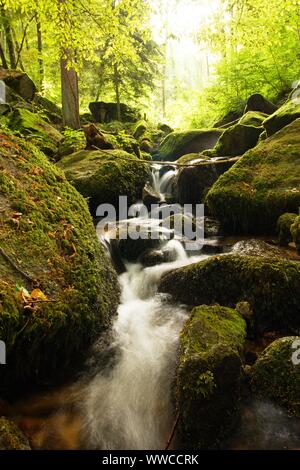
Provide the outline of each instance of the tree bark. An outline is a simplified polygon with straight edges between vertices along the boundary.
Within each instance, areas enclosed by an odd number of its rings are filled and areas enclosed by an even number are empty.
[[[118,121],[122,121],[121,108],[120,97],[119,78],[118,67],[116,63],[114,65],[114,83],[116,100],[117,108],[117,119]]]
[[[42,54],[43,52],[43,44],[42,37],[41,24],[39,19],[37,15],[36,18],[36,22],[37,42],[38,56],[39,76],[39,86],[40,90],[43,90],[44,76],[44,63]]]
[[[62,100],[62,107],[63,121],[64,125],[69,127],[73,129],[78,129],[82,126],[80,124],[79,103],[78,82],[78,78],[77,73],[74,68],[68,66],[68,58],[70,52],[66,51],[66,58],[62,57],[60,61],[61,71],[61,78]]]
[[[3,24],[5,33],[6,40],[9,56],[10,64],[10,68],[15,69],[17,64],[16,59],[16,53],[14,41],[11,27],[10,20],[4,8],[2,8],[1,11],[3,20]]]
[[[9,68],[8,65],[5,55],[1,42],[0,45],[0,56],[3,68],[7,69]]]

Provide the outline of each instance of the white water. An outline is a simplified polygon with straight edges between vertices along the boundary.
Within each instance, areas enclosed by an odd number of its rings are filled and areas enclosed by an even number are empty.
[[[186,318],[185,307],[172,305],[162,296],[155,293],[158,281],[165,272],[198,260],[204,257],[188,258],[179,242],[171,241],[169,247],[177,250],[178,258],[175,262],[144,269],[139,264],[129,265],[127,272],[120,276],[122,296],[117,318],[113,326],[114,338],[114,345],[120,352],[120,356],[116,364],[109,374],[99,373],[88,386],[84,412],[86,423],[86,434],[89,448],[104,449],[163,449],[171,432],[174,419],[171,396],[172,382],[175,372],[179,333]]]
[[[171,194],[172,192],[172,185],[175,177],[177,173],[177,169],[175,167],[169,170],[162,176],[160,175],[160,171],[163,166],[164,165],[158,164],[152,166],[152,185],[154,190],[159,194],[160,194],[162,200],[163,200],[166,194]]]

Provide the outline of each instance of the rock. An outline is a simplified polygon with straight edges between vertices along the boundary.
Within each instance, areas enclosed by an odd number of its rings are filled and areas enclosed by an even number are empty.
[[[175,300],[190,305],[213,304],[217,303],[224,306],[233,307],[241,301],[247,301],[253,308],[256,331],[260,332],[276,330],[293,334],[300,332],[300,317],[298,313],[300,309],[300,267],[299,263],[271,258],[233,254],[228,254],[213,257],[195,264],[173,271],[162,278],[159,288],[160,292],[171,294]]]
[[[138,121],[135,126],[133,131],[133,135],[135,139],[139,139],[147,130],[148,128],[148,124],[145,122],[147,121],[141,120],[143,121]]]
[[[207,149],[212,149],[215,145],[223,131],[216,129],[212,129],[210,130],[195,130],[183,132],[174,132],[168,135],[159,146],[155,158],[156,160],[165,161],[174,161],[186,154],[193,153],[199,153]]]
[[[135,240],[128,237],[125,239],[121,239],[117,242],[119,242],[119,248],[121,256],[124,260],[131,262],[135,262],[142,261],[143,257],[141,256],[145,253],[157,248],[161,245],[161,239],[152,239],[150,233],[148,238],[139,238]]]
[[[215,123],[213,127],[216,128],[221,128],[226,129],[226,128],[231,126],[232,124],[236,122],[241,118],[242,114],[242,112],[234,111],[230,111],[222,118],[217,122]]]
[[[287,408],[290,413],[300,416],[300,368],[298,363],[294,364],[292,360],[294,353],[298,359],[297,349],[299,352],[300,346],[300,337],[287,337],[281,338],[275,341],[261,353],[252,370],[251,383],[252,391],[259,399],[270,400],[281,406]],[[299,343],[293,347],[296,340]]]
[[[13,451],[22,450],[31,450],[28,440],[22,432],[14,422],[10,420],[5,417],[0,417],[0,451],[7,450]]]
[[[251,240],[245,240],[238,242],[232,246],[231,251],[233,253],[238,253],[249,256],[255,256],[273,258],[282,258],[282,254],[280,250],[276,246],[272,246],[265,242],[260,240],[253,239]]]
[[[81,361],[87,348],[99,334],[109,327],[117,309],[119,298],[119,288],[116,274],[104,249],[97,239],[94,226],[85,201],[82,197],[67,181],[62,171],[48,161],[42,153],[25,140],[1,133],[0,141],[0,190],[0,244],[1,248],[0,259],[0,337],[7,345],[7,365],[0,368],[0,392],[10,391],[16,394],[24,387],[45,381],[58,380],[62,377],[66,378],[66,368]]]
[[[35,93],[33,100],[33,104],[37,106],[44,112],[52,124],[62,124],[62,109],[50,100],[43,96],[37,93]]]
[[[175,250],[168,249],[154,250],[150,249],[142,254],[138,259],[139,262],[145,267],[152,267],[163,263],[167,263],[171,262],[176,261],[177,257],[177,254]]]
[[[277,227],[279,235],[278,237],[279,239],[279,245],[282,246],[288,246],[293,240],[293,238],[291,232],[291,228],[295,221],[297,217],[297,214],[291,213],[286,213],[279,217],[279,218],[277,222]]]
[[[206,201],[213,216],[220,221],[226,233],[251,234],[260,234],[275,233],[278,218],[286,212],[298,212],[300,205],[300,190],[299,186],[300,170],[299,160],[300,156],[300,119],[299,119],[245,154],[229,171],[220,177],[210,190],[207,196]]]
[[[298,216],[291,227],[291,232],[293,239],[294,243],[295,243],[298,254],[300,254],[300,216]]]
[[[54,157],[58,152],[59,145],[63,139],[63,135],[56,129],[42,118],[37,113],[33,113],[27,109],[16,108],[10,115],[9,126],[13,131],[18,131],[41,149],[44,153],[50,157]]]
[[[176,379],[176,390],[177,406],[180,411],[180,418],[178,429],[179,447],[186,449],[210,449],[218,447],[220,443],[230,432],[237,421],[239,414],[240,390],[242,371],[242,364],[241,355],[243,351],[246,332],[246,324],[240,315],[234,310],[224,307],[203,305],[192,310],[191,318],[187,321],[180,337],[180,353]]]
[[[243,115],[239,121],[239,124],[242,125],[258,127],[262,127],[265,120],[268,116],[267,114],[262,113],[254,111],[248,111],[247,113]]]
[[[151,205],[157,204],[161,201],[161,197],[159,193],[154,190],[152,186],[148,183],[147,182],[143,190],[142,197],[143,202],[148,209],[151,209]]]
[[[190,167],[186,167],[179,169],[176,179],[175,184],[177,191],[178,202],[181,204],[194,204],[203,202],[204,199],[208,191],[223,173],[229,170],[238,160],[238,158],[232,158],[230,159],[225,159],[218,161],[209,161],[197,164]]]
[[[177,165],[191,165],[204,162],[206,161],[210,161],[210,158],[200,153],[190,153],[179,158],[176,162]]]
[[[140,147],[141,151],[148,153],[151,153],[153,149],[153,146],[149,138],[142,138],[140,141]]]
[[[286,103],[270,116],[265,120],[263,124],[266,130],[268,138],[269,137],[299,118],[300,118],[300,105],[296,103],[291,100]]]
[[[76,152],[80,150],[84,150],[86,146],[86,141],[84,133],[82,130],[65,129],[62,133],[64,139],[60,142],[57,155],[57,160],[64,156],[69,155]]]
[[[216,220],[212,218],[208,217],[205,217],[204,226],[205,234],[205,238],[215,237],[219,235],[220,233],[220,223]]]
[[[222,157],[232,157],[239,156],[243,155],[246,151],[256,146],[260,135],[263,131],[264,128],[250,125],[245,125],[238,123],[224,131],[213,150],[209,152],[209,156],[213,157],[217,156]]]
[[[164,123],[159,123],[157,128],[165,134],[169,134],[175,131],[174,130],[171,126],[170,126]]]
[[[96,102],[92,102],[88,105],[94,120],[99,123],[106,123],[114,121],[117,121],[117,104],[115,103]],[[121,106],[121,116],[123,122],[135,122],[139,120],[140,116],[139,112],[135,109],[125,104],[121,103],[120,108]]]
[[[115,148],[113,144],[107,140],[107,139],[103,133],[94,125],[96,124],[90,123],[92,124],[84,125],[83,128],[84,133],[86,140],[86,145],[85,149],[88,150],[93,150],[97,149],[102,150],[107,150],[111,149],[111,150]]]
[[[33,82],[26,73],[20,71],[14,70],[9,70],[0,68],[0,78],[5,84],[8,87],[14,92],[22,98],[27,101],[32,101],[37,90]],[[13,94],[10,94],[8,89],[7,97],[10,101],[13,97]],[[10,102],[7,99],[6,102]]]
[[[88,151],[84,150],[65,157],[57,164],[64,170],[67,178],[84,197],[89,199],[89,203],[92,214],[95,215],[97,207],[101,204],[108,203],[113,205],[117,210],[119,206],[119,196],[127,196],[129,206],[142,198],[142,192],[147,180],[149,179],[149,172],[147,164],[143,164],[137,157],[120,150],[110,150]]]
[[[277,109],[278,109],[276,105],[269,101],[260,94],[256,93],[250,96],[247,102],[246,108],[245,109],[245,113],[249,112],[250,111],[260,112],[269,115],[273,114]]]

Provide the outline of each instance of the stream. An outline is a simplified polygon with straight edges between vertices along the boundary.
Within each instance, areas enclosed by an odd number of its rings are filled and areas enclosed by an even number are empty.
[[[157,287],[162,275],[173,269],[193,263],[209,257],[201,252],[186,252],[182,239],[176,237],[163,243],[163,249],[172,254],[172,260],[146,268],[139,263],[124,263],[125,269],[119,277],[122,294],[117,316],[114,321],[109,344],[103,345],[101,339],[94,346],[85,369],[76,382],[50,392],[30,397],[15,405],[13,411],[21,428],[29,437],[32,447],[36,449],[102,449],[106,450],[135,449],[156,450],[165,448],[175,421],[174,401],[172,395],[172,387],[176,365],[180,331],[188,315],[188,309],[183,305],[175,305],[167,296],[157,293]],[[299,421],[290,420],[284,412],[267,403],[254,402],[245,404],[240,427],[226,444],[226,448],[244,449],[259,448],[279,449],[299,446]],[[176,170],[169,168],[163,173],[159,165],[154,165],[152,172],[152,186],[164,202],[166,194],[170,194]],[[159,219],[138,217],[122,222],[123,226],[127,223],[139,224],[148,230],[150,226],[159,230]],[[100,241],[110,248],[109,233],[98,233]],[[109,358],[104,368],[102,360],[103,356]]]

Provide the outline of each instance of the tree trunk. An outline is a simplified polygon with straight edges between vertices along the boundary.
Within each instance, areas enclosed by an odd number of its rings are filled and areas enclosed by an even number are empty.
[[[1,43],[0,44],[0,56],[3,68],[7,69],[9,68],[8,65],[5,55],[4,50]]]
[[[44,63],[42,54],[43,52],[43,46],[42,37],[41,24],[39,19],[37,15],[36,18],[36,22],[37,42],[38,56],[39,76],[39,86],[40,90],[43,90],[44,76]]]
[[[14,41],[11,27],[10,20],[4,8],[2,8],[1,13],[2,13],[3,23],[5,34],[9,55],[10,64],[10,68],[15,69],[16,67],[16,53]]]
[[[68,67],[68,61],[67,57],[70,55],[70,51],[66,53],[66,58],[62,57],[60,61],[61,69],[61,79],[62,101],[62,107],[63,121],[64,125],[69,127],[73,129],[78,129],[82,126],[80,124],[79,103],[78,82],[78,78],[76,70],[72,67]]]
[[[114,64],[114,83],[116,100],[117,108],[117,119],[118,121],[122,121],[121,109],[120,96],[119,79],[118,68],[117,64]]]

